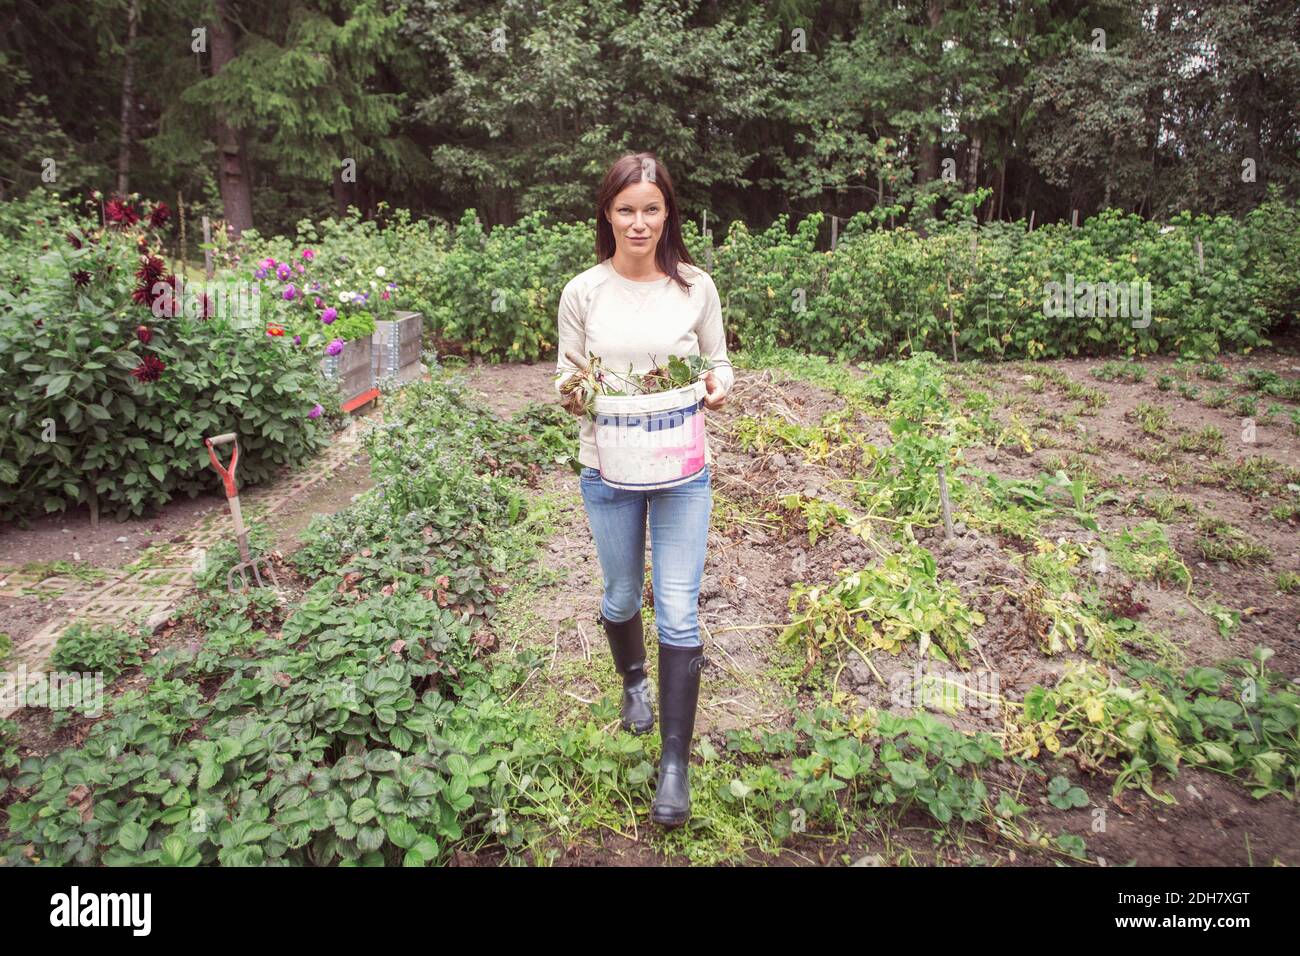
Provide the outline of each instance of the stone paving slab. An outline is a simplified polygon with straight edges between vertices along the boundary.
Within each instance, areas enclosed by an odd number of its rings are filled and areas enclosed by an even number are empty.
[[[76,601],[100,588],[108,578],[98,582],[85,580],[74,576],[58,574],[43,577],[39,570],[30,570],[18,565],[0,563],[0,598],[45,597]]]

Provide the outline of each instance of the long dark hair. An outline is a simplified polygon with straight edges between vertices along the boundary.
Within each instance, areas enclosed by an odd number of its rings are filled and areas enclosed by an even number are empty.
[[[619,192],[633,184],[648,180],[658,187],[663,195],[666,207],[665,225],[656,248],[656,261],[659,268],[688,293],[692,286],[679,274],[678,263],[695,265],[682,239],[679,209],[671,177],[666,167],[650,151],[623,155],[612,164],[603,179],[596,195],[596,240],[595,247],[597,263],[602,262],[614,255],[617,248],[612,227],[605,212]]]

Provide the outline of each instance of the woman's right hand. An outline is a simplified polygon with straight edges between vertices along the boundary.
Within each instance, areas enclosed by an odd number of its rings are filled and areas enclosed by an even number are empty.
[[[585,412],[585,405],[583,395],[581,389],[575,389],[567,395],[563,397],[561,403],[565,410],[576,416],[582,416]]]

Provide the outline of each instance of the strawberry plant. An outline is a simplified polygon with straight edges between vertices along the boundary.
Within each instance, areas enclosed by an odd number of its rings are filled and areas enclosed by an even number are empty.
[[[141,653],[145,648],[145,641],[137,634],[125,629],[104,625],[98,626],[79,621],[72,624],[58,637],[50,660],[59,670],[98,673],[103,673],[106,682],[111,681],[124,669],[142,663]]]
[[[876,567],[843,573],[833,585],[795,584],[789,602],[793,619],[780,636],[783,642],[802,644],[810,661],[816,660],[822,650],[842,642],[852,647],[899,653],[907,642],[917,641],[924,635],[949,659],[968,667],[969,633],[984,621],[983,615],[966,607],[955,584],[937,580],[934,558],[923,548],[916,547],[887,557]]]

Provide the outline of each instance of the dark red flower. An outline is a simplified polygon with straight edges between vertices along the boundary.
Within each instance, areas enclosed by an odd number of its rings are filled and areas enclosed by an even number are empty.
[[[139,341],[143,344],[147,344],[151,341],[152,335],[152,330],[147,326],[141,325],[136,328],[136,335]]]
[[[83,288],[88,285],[91,279],[91,273],[86,270],[78,270],[72,274],[72,278],[77,288]]]
[[[170,219],[171,211],[165,202],[159,202],[154,208],[150,217],[150,227],[156,229],[160,228]]]
[[[105,203],[104,213],[107,220],[115,225],[122,227],[133,225],[139,220],[139,212],[124,199],[114,198]]]
[[[132,296],[133,301],[152,309],[156,301],[163,296],[169,296],[172,307],[176,307],[178,303],[178,296],[176,290],[176,278],[173,274],[152,281],[144,282],[133,291]],[[169,291],[159,288],[160,284],[170,287]]]
[[[140,364],[130,373],[141,382],[155,382],[160,379],[166,365],[153,355],[145,355]]]
[[[136,271],[135,276],[145,284],[151,285],[161,277],[165,270],[165,262],[158,256],[142,256],[142,263],[140,268]]]
[[[70,245],[75,249],[82,249],[82,243],[78,237],[72,232],[67,232],[65,235]]]

